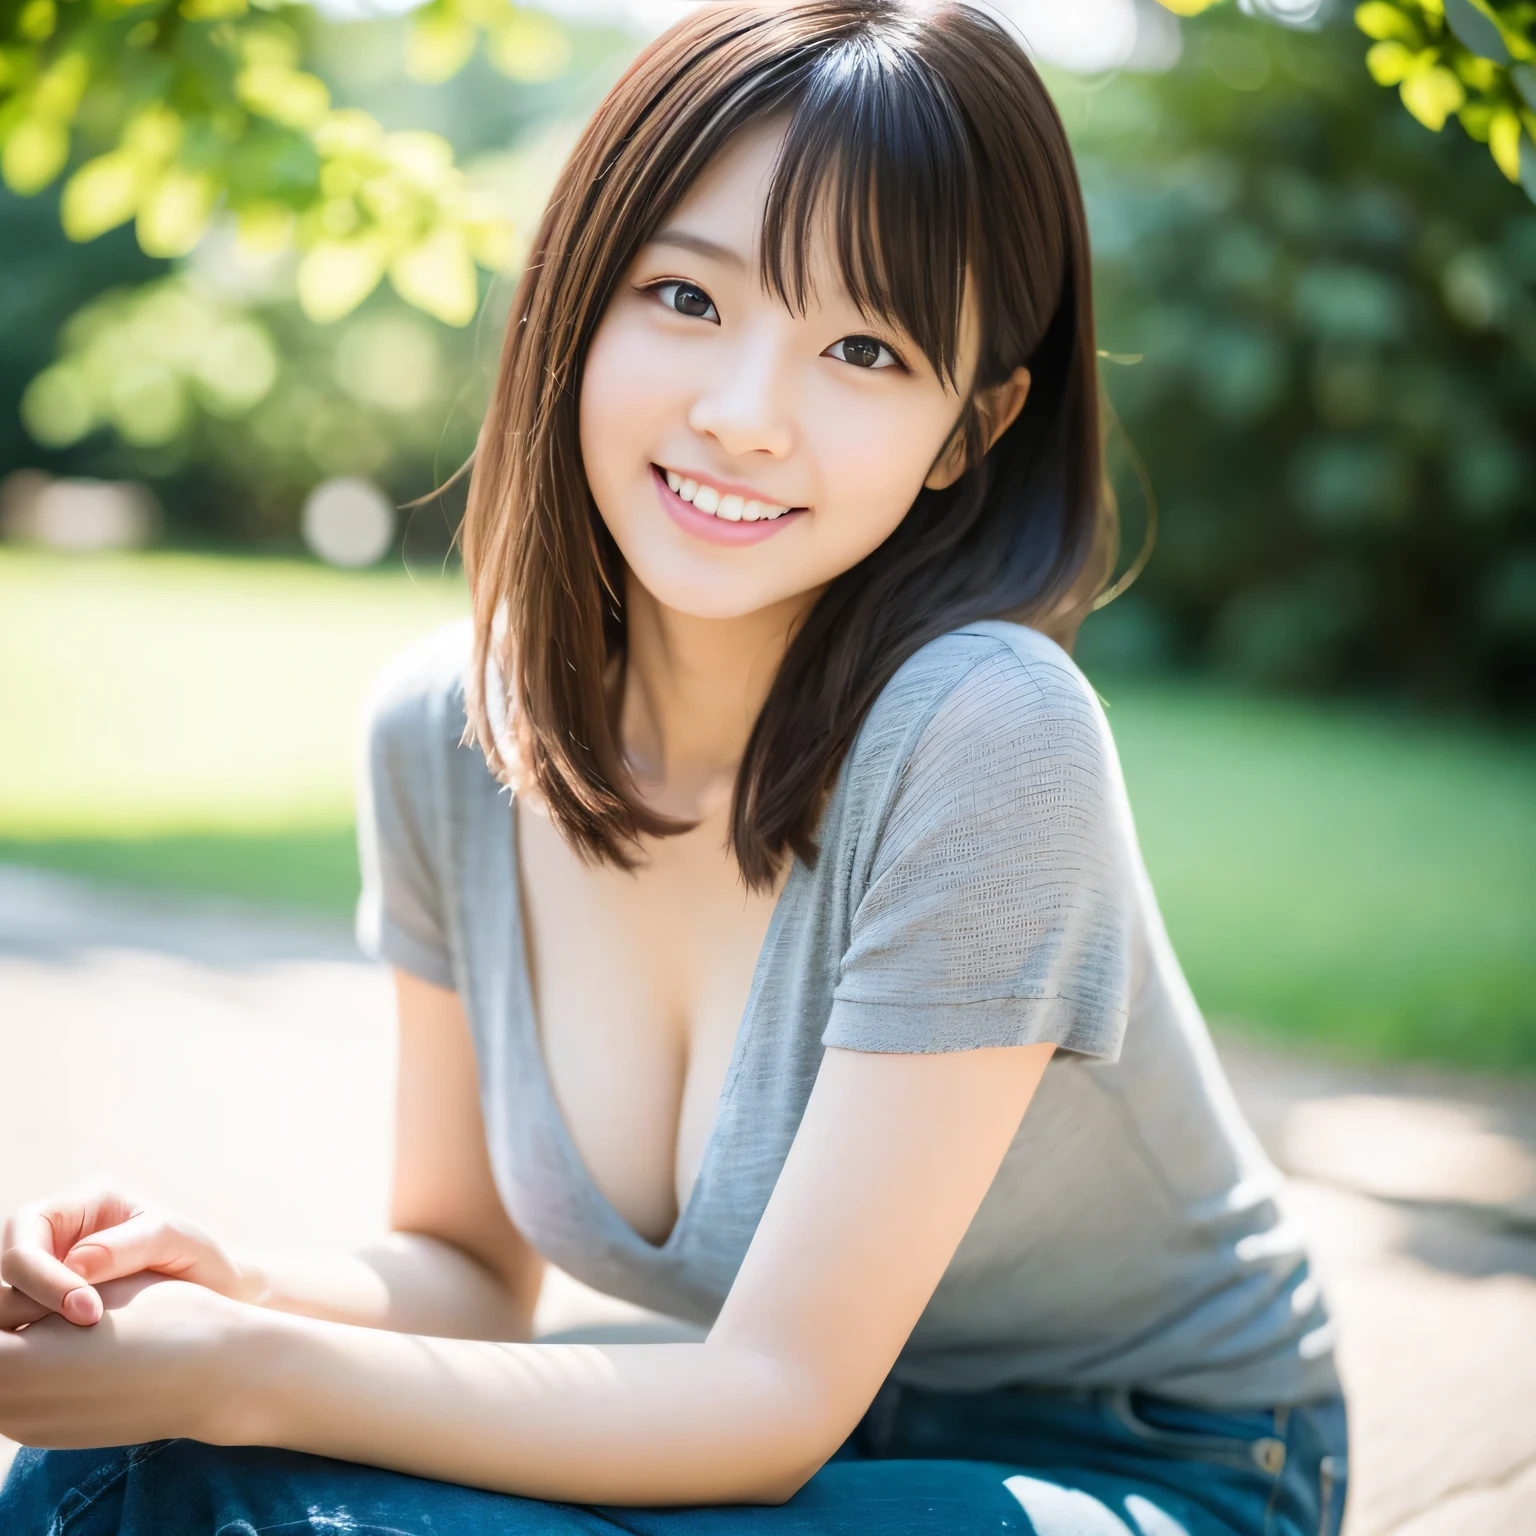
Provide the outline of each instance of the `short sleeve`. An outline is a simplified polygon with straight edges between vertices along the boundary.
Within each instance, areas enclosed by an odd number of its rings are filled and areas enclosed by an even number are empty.
[[[850,935],[823,1044],[874,1052],[934,1052],[1046,1042],[1099,1059],[1117,1059],[1126,1023],[1131,885],[1125,851],[1130,825],[1107,725],[1087,683],[1066,658],[1023,657],[1005,645],[980,658],[939,701],[895,781],[866,884],[853,906]]]
[[[356,939],[366,954],[447,990],[455,985],[445,918],[440,851],[443,809],[433,752],[442,724],[434,718],[433,676],[418,650],[396,660],[376,682],[365,705],[357,788],[357,819],[361,890],[356,917]]]

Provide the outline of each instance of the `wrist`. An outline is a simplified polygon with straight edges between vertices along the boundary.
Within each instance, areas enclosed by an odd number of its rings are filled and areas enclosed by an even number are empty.
[[[206,1414],[206,1432],[195,1437],[224,1445],[280,1445],[287,1384],[295,1368],[295,1348],[300,1319],[243,1302],[231,1305]]]
[[[274,1295],[273,1278],[268,1268],[262,1261],[246,1254],[237,1253],[230,1256],[235,1278],[234,1299],[250,1306],[263,1308],[271,1306]]]

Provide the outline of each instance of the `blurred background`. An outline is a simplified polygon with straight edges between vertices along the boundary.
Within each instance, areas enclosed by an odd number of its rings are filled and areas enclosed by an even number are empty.
[[[1212,1015],[1345,1054],[1531,1070],[1536,1043],[1536,203],[1490,157],[1474,84],[1443,132],[1370,77],[1440,5],[1209,4],[1209,0],[1019,0],[1004,9],[1043,61],[1077,147],[1095,236],[1100,332],[1128,563],[1157,519],[1152,557],[1132,588],[1087,623],[1079,656],[1111,706],[1153,875],[1196,991]],[[471,451],[521,253],[571,138],[607,85],[677,5],[517,9],[501,0],[442,0],[400,16],[217,0],[84,6],[84,0],[24,0],[0,76],[6,188],[0,190],[0,859],[119,881],[233,895],[336,915],[352,902],[351,742],[360,690],[391,650],[465,607],[452,541],[463,488],[430,497]],[[1440,22],[1442,54],[1471,81],[1487,63]],[[88,87],[64,67],[95,48]]]
[[[1515,0],[1009,0],[996,6],[1040,60],[1075,143],[1089,207],[1127,590],[1086,622],[1077,655],[1109,708],[1149,866],[1171,933],[1250,1119],[1291,1184],[1337,1314],[1357,1436],[1350,1530],[1358,1536],[1516,1536],[1536,1506],[1536,474],[1536,5]],[[572,0],[537,10],[500,1],[0,0],[0,1213],[76,1178],[109,1176],[190,1214],[233,1243],[346,1248],[385,1227],[392,1049],[388,985],[354,950],[353,755],[362,694],[390,654],[468,607],[453,544],[464,487],[439,492],[473,446],[518,268],[550,185],[584,118],[643,42],[685,8],[668,0]],[[554,1276],[540,1318],[557,1327],[615,1306]]]

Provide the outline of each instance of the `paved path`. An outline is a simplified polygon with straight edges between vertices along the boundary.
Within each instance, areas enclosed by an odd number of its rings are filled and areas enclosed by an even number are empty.
[[[392,1052],[388,984],[337,929],[298,926],[218,903],[180,904],[97,892],[72,882],[0,867],[0,1211],[75,1179],[104,1175],[200,1219],[235,1246],[339,1252],[374,1237],[385,1223]],[[1293,1215],[1308,1229],[1340,1324],[1342,1365],[1353,1400],[1351,1536],[1529,1536],[1536,1531],[1536,1087],[1421,1072],[1360,1072],[1268,1055],[1224,1036],[1221,1049],[1248,1113],[1272,1154],[1293,1176]],[[539,1308],[543,1330],[632,1316],[632,1310],[555,1275]]]

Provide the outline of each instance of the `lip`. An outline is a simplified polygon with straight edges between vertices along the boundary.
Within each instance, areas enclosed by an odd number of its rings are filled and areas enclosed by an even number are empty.
[[[661,470],[653,463],[651,472],[663,507],[678,526],[688,533],[706,541],[724,545],[751,545],[766,540],[806,513],[807,508],[795,509],[775,519],[752,522],[733,522],[700,512],[670,489]],[[737,488],[729,483],[710,477],[710,482],[725,490],[762,499],[758,493]]]

